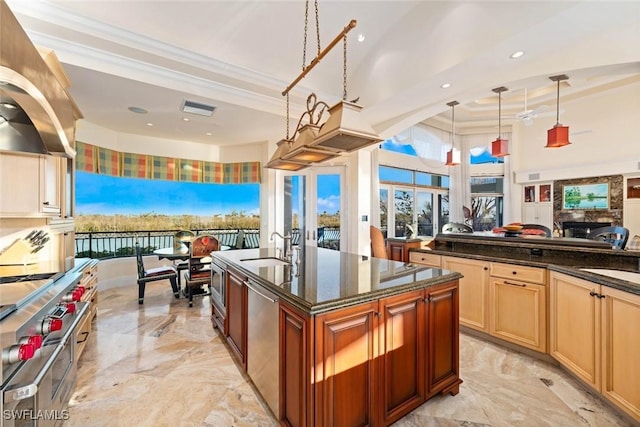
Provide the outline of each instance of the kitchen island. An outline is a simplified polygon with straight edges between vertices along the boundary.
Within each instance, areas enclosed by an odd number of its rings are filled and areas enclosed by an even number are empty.
[[[462,275],[444,270],[312,247],[303,247],[295,252],[290,265],[275,258],[273,249],[254,249],[213,253],[213,262],[225,272],[224,313],[217,304],[212,305],[214,324],[218,325],[234,353],[282,425],[315,426],[389,425],[437,394],[457,394],[461,381],[458,370],[458,281]]]

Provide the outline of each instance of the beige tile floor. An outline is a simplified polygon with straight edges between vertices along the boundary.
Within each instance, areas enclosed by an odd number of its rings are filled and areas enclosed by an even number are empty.
[[[70,403],[70,420],[65,422],[64,427],[119,426],[155,427],[162,426],[273,426],[277,423],[244,374],[240,371],[227,347],[210,323],[208,297],[197,298],[192,308],[188,308],[186,299],[174,300],[168,282],[148,285],[144,306],[137,305],[137,288],[134,284],[100,291],[98,316],[93,328],[93,334],[80,360],[78,385]],[[397,422],[396,426],[591,426],[627,426],[631,423],[556,366],[461,333],[460,346],[460,371],[464,381],[457,396],[437,396]]]

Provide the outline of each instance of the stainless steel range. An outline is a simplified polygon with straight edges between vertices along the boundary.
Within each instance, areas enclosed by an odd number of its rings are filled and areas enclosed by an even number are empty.
[[[1,412],[0,424],[4,427],[23,426],[56,426],[68,417],[67,406],[77,380],[76,365],[76,329],[88,312],[88,304],[80,300],[85,290],[80,284],[81,274],[68,273],[42,273],[23,276],[0,277],[0,346],[2,353],[0,365],[2,369],[0,392],[2,397],[0,406]]]

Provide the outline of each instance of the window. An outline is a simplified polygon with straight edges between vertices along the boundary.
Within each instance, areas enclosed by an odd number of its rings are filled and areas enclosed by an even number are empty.
[[[386,237],[408,237],[413,233],[419,236],[434,236],[441,225],[447,222],[449,213],[448,195],[449,177],[416,171],[385,166],[379,166],[380,190],[380,209],[381,227]]]
[[[470,181],[471,187],[471,197],[472,207],[471,207],[473,222],[473,229],[477,231],[489,231],[502,224],[503,216],[503,177],[472,177]]]

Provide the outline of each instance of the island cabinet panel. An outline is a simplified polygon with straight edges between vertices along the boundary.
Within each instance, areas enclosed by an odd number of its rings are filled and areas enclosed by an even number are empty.
[[[247,287],[245,283],[246,277],[230,268],[227,272],[227,340],[230,346],[246,369],[246,352],[245,354],[247,339]]]
[[[464,277],[459,280],[459,302],[460,324],[471,328],[489,333],[489,262],[456,257],[442,256],[442,268],[448,270],[461,273]]]
[[[380,321],[381,369],[382,375],[380,388],[383,394],[382,416],[385,424],[389,424],[395,421],[411,410],[417,407],[424,401],[425,393],[426,366],[425,362],[426,346],[425,300],[424,291],[413,292],[383,299],[380,302],[381,323]]]
[[[458,303],[459,291],[457,283],[450,283],[427,289],[425,293],[426,310],[425,325],[427,336],[427,377],[426,386],[427,398],[437,393],[450,393],[454,395],[458,393],[461,381],[459,377],[459,307]]]
[[[311,375],[313,371],[311,360],[313,353],[313,348],[310,341],[312,327],[309,318],[284,302],[280,302],[280,309],[280,399],[279,416],[281,424],[293,427],[313,426],[313,399]]]
[[[378,313],[378,301],[330,312],[317,316],[315,322],[315,398],[316,406],[315,426],[376,426],[376,410],[378,387],[377,381],[378,377],[378,337],[377,333]]]

